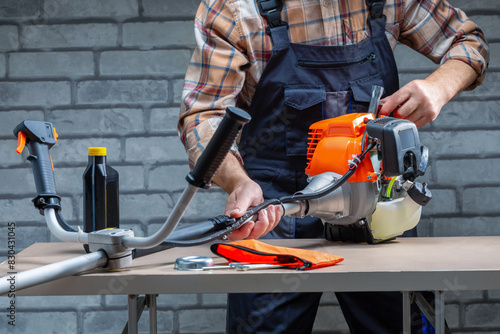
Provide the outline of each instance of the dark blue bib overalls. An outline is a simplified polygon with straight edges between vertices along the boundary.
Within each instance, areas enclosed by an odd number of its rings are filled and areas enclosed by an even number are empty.
[[[309,125],[319,120],[353,112],[366,112],[370,101],[372,85],[384,86],[386,96],[394,93],[399,87],[397,70],[392,50],[385,34],[385,20],[380,10],[380,17],[369,19],[371,36],[359,44],[343,46],[317,46],[291,43],[286,23],[275,24],[267,17],[269,26],[268,30],[273,42],[272,54],[260,79],[249,111],[253,120],[245,126],[240,143],[240,149],[248,175],[261,186],[265,198],[276,198],[294,193],[305,188],[307,184],[305,172]],[[272,294],[229,294],[228,299],[228,333],[307,333],[311,332],[321,294],[316,293]],[[352,333],[399,333],[402,329],[401,293],[337,293],[338,298]],[[266,238],[313,238],[324,237],[324,227],[319,219],[309,217],[302,219],[284,217],[279,224]]]

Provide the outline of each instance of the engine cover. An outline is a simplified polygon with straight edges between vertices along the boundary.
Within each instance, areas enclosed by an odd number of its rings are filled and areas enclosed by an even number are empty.
[[[307,154],[308,164],[305,171],[307,175],[312,176],[327,172],[332,172],[343,175],[349,170],[349,161],[353,160],[355,156],[362,152],[363,143],[366,139],[363,135],[366,129],[366,125],[369,121],[374,119],[372,114],[364,113],[352,113],[314,123],[310,128],[309,146]],[[350,177],[349,182],[369,182],[377,180],[377,175],[369,158],[363,160],[358,166],[353,176]]]

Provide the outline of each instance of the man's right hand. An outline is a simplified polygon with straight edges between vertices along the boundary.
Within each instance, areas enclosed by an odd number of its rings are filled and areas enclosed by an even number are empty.
[[[251,208],[256,206],[264,201],[263,195],[261,187],[248,176],[234,155],[229,154],[218,170],[212,181],[225,190],[229,195],[226,205],[225,214],[232,217],[237,218],[241,217]],[[281,205],[271,205],[264,210],[261,210],[256,221],[251,221],[229,235],[229,240],[250,239],[256,239],[264,235],[273,230],[280,220],[283,214],[283,210]]]
[[[239,184],[229,196],[227,201],[225,214],[235,218],[241,217],[249,209],[256,206],[264,201],[261,188],[257,183],[249,179]],[[275,228],[282,216],[283,210],[281,205],[270,205],[270,206],[259,212],[257,220],[248,222],[239,229],[233,232],[229,237],[230,240],[249,239],[256,239],[266,234]]]

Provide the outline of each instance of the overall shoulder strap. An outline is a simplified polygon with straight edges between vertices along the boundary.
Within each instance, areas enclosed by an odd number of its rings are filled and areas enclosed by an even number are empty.
[[[282,26],[288,26],[287,22],[281,20],[281,11],[283,7],[281,0],[258,0],[258,5],[260,14],[265,18],[268,24],[267,33],[270,34],[270,29]]]
[[[383,18],[385,19],[385,15],[383,15],[383,9],[386,2],[386,0],[366,0],[366,3],[369,9],[370,13],[370,15],[368,19],[369,21],[372,20]]]
[[[367,19],[367,22],[373,36],[382,35],[385,33],[386,16],[383,13],[384,6],[387,0],[366,0],[366,3],[369,9],[369,15]]]

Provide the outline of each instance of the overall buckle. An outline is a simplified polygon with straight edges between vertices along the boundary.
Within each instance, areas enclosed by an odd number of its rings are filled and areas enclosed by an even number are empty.
[[[383,13],[384,6],[386,2],[385,0],[376,1],[370,0],[366,0],[366,3],[369,8],[370,14],[368,20],[375,19],[385,18],[385,16]]]
[[[268,24],[266,31],[270,35],[270,29],[273,28],[283,26],[288,26],[287,22],[281,20],[281,11],[283,7],[281,0],[259,0],[258,5],[260,14],[265,17]]]

